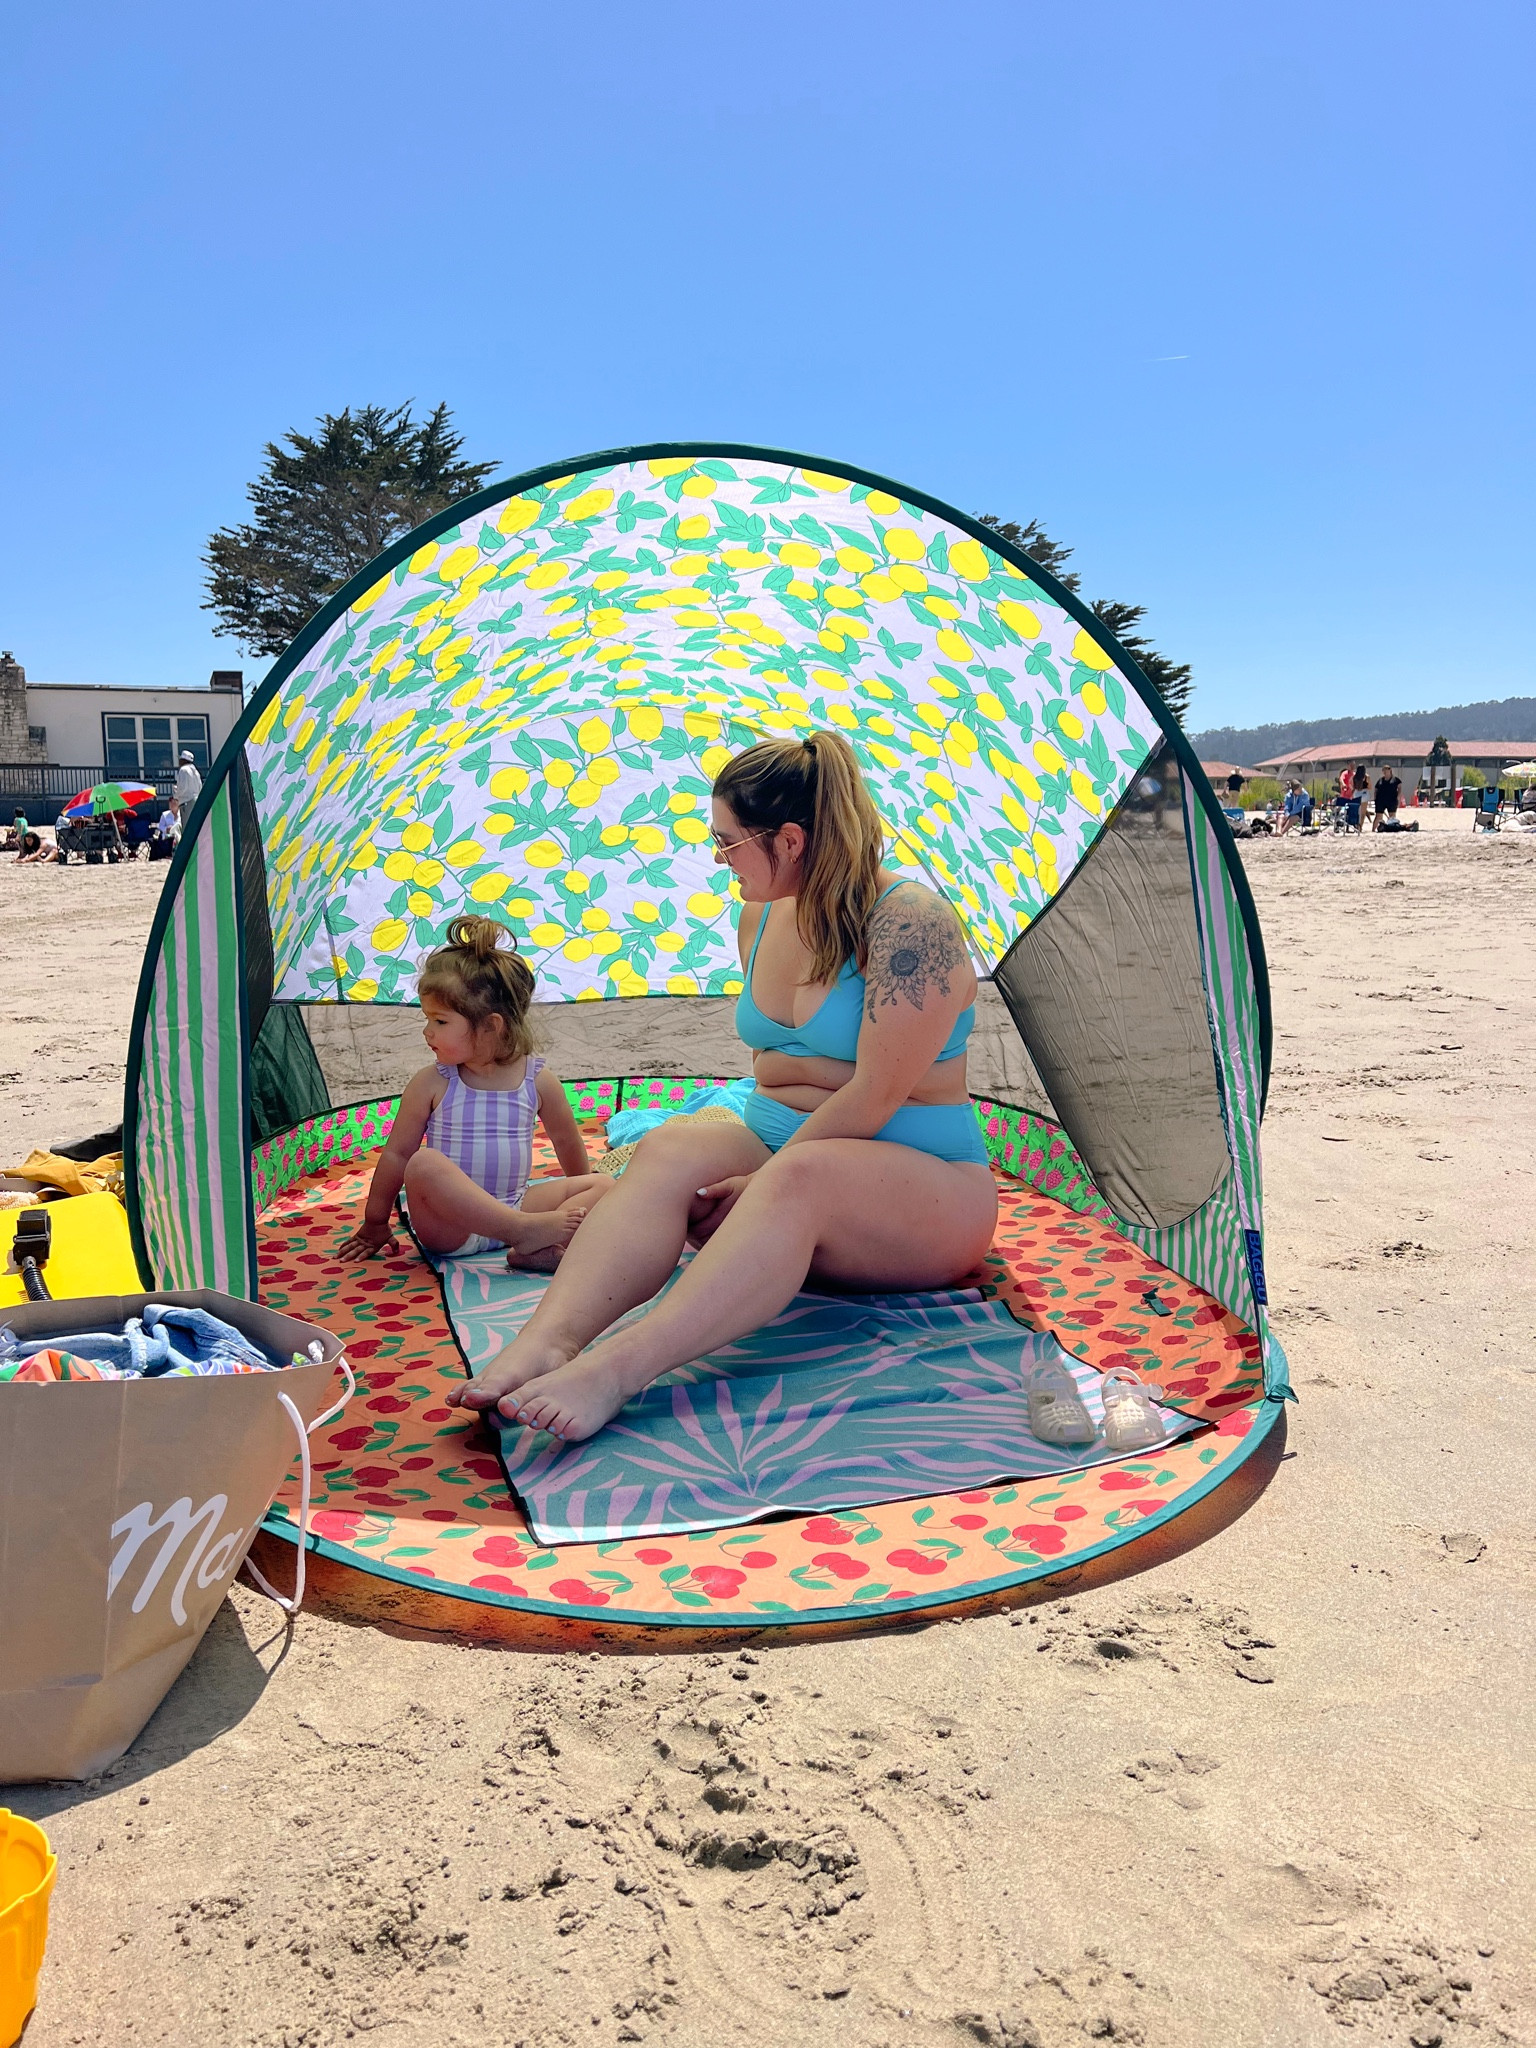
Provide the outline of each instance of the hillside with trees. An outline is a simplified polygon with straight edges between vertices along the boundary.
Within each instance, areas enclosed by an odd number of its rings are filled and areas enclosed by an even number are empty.
[[[1536,697],[1514,697],[1418,711],[1378,713],[1264,724],[1248,728],[1218,727],[1190,734],[1191,743],[1200,758],[1251,764],[1302,748],[1378,738],[1432,739],[1536,742]]]

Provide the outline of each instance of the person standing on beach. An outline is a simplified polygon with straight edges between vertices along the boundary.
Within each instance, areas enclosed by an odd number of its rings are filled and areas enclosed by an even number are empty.
[[[195,764],[195,758],[190,750],[183,749],[180,754],[171,806],[180,827],[184,827],[187,818],[202,788],[202,778]]]
[[[1375,784],[1374,795],[1375,816],[1372,830],[1381,831],[1386,818],[1396,819],[1401,795],[1401,781],[1395,774],[1391,764],[1385,764]]]

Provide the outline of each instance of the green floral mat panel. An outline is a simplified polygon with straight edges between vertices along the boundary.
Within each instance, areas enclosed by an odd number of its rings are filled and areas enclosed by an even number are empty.
[[[1094,1186],[1089,1172],[1060,1125],[1018,1106],[973,1097],[992,1164],[1080,1214],[1113,1221],[1111,1213]]]
[[[354,1159],[384,1143],[399,1107],[398,1095],[343,1107],[312,1117],[252,1150],[252,1184],[258,1214],[302,1176]],[[1094,1189],[1086,1168],[1059,1126],[1021,1107],[975,1098],[992,1164],[1078,1213],[1110,1220],[1110,1212]],[[730,1077],[631,1076],[582,1079],[564,1082],[566,1097],[577,1116],[605,1122],[620,1109],[685,1108],[689,1097],[700,1090],[724,1085]]]
[[[385,1143],[398,1111],[400,1098],[396,1095],[334,1109],[310,1118],[254,1148],[251,1157],[252,1189],[258,1215],[297,1181],[372,1152]]]

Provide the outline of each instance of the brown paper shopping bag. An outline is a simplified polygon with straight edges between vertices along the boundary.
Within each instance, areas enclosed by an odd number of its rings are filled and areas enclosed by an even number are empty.
[[[307,1433],[349,1398],[353,1382],[334,1336],[268,1309],[206,1289],[30,1304],[0,1312],[0,1317],[22,1340],[117,1328],[151,1301],[199,1307],[231,1323],[273,1355],[286,1358],[320,1342],[321,1360],[263,1374],[0,1386],[0,1781],[89,1777],[124,1752],[190,1659],[300,1446],[308,1499]],[[347,1385],[336,1401],[338,1362]]]

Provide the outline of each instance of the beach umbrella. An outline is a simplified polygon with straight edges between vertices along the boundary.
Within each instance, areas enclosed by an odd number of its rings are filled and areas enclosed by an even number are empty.
[[[79,793],[64,810],[64,817],[72,820],[117,811],[132,809],[157,800],[157,792],[144,782],[101,782]]]
[[[1502,781],[1514,781],[1525,782],[1536,779],[1536,759],[1506,765],[1499,778]]]

